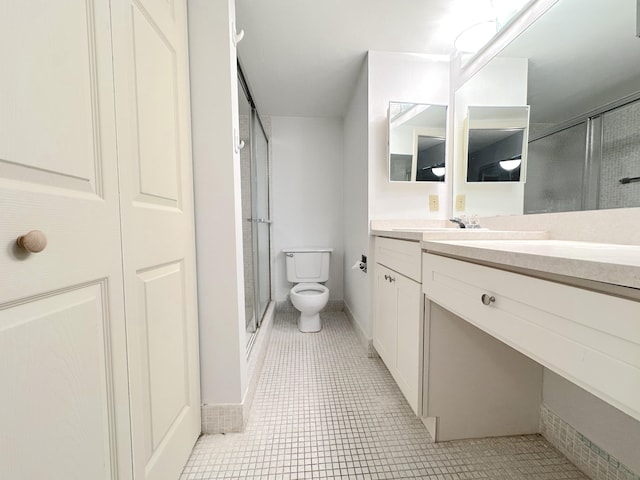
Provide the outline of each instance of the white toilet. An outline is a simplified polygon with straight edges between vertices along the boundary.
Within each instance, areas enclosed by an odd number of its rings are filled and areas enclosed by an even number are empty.
[[[322,326],[319,312],[327,304],[329,297],[329,289],[320,283],[328,281],[329,276],[330,256],[333,248],[289,248],[284,250],[286,261],[286,275],[288,281],[296,284],[290,291],[290,299],[295,308],[301,312],[298,322],[298,329],[305,333],[321,331]]]

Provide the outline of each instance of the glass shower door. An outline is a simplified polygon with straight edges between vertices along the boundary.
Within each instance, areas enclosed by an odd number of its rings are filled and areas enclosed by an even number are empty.
[[[269,204],[269,170],[268,139],[260,120],[241,72],[238,81],[240,141],[244,142],[244,147],[240,150],[241,192],[242,197],[244,285],[247,351],[250,351],[256,332],[260,325],[271,299],[270,264],[270,231]]]
[[[255,176],[254,189],[254,203],[256,223],[255,228],[255,250],[254,264],[255,286],[255,300],[257,325],[258,327],[263,318],[271,298],[270,273],[270,233],[269,194],[268,145],[268,140],[255,109],[253,113],[254,148],[253,152]]]
[[[254,278],[255,274],[254,257],[254,233],[255,225],[253,221],[253,179],[252,152],[253,148],[252,135],[252,110],[249,99],[240,81],[239,80],[238,91],[240,140],[245,143],[240,152],[241,187],[242,207],[242,217],[243,255],[244,277],[245,317],[247,342],[255,332],[257,327],[255,305],[255,283]]]

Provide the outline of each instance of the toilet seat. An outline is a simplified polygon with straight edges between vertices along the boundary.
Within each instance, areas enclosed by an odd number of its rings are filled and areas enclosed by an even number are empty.
[[[291,288],[291,292],[300,295],[320,295],[328,291],[327,287],[321,284],[317,283],[300,283]]]

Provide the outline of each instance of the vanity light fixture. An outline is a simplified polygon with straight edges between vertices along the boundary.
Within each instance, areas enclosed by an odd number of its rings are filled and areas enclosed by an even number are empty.
[[[431,170],[434,175],[438,177],[440,177],[444,176],[445,172],[445,167],[443,166],[439,166],[441,167],[432,167]]]
[[[520,166],[522,161],[521,158],[521,154],[516,156],[508,159],[502,160],[498,162],[501,168],[507,171],[512,171],[519,167]]]
[[[530,0],[491,0],[491,5],[495,14],[498,30],[505,26],[509,21],[512,18],[520,12]]]
[[[437,177],[441,177],[445,175],[445,167],[444,163],[439,165],[427,166],[422,168],[422,170],[431,170],[432,173]]]

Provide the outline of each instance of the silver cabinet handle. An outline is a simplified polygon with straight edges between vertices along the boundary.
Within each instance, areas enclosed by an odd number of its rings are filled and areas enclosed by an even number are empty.
[[[285,255],[288,257],[294,257],[294,254],[292,253],[286,253]]]
[[[389,276],[389,281],[391,282],[395,282],[396,278],[395,280],[395,277]]]
[[[491,296],[487,294],[484,294],[481,296],[481,300],[484,305],[489,305],[494,302],[496,301],[495,296]]]

